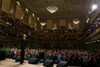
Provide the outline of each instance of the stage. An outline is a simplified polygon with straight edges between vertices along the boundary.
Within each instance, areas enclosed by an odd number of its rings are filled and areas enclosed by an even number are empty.
[[[44,63],[36,64],[38,65],[33,64],[29,64],[27,60],[26,59],[25,63],[22,65],[21,66],[19,62],[15,62],[15,60],[11,59],[5,59],[7,60],[0,61],[0,67],[44,67],[43,64]],[[76,66],[67,66],[70,67],[78,67]],[[56,65],[55,63],[53,67],[56,67]]]

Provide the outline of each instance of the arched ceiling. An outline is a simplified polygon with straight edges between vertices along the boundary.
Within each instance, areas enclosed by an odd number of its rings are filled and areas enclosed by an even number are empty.
[[[40,18],[43,19],[53,19],[68,18],[77,18],[86,17],[86,14],[89,8],[89,6],[92,1],[93,0],[18,0],[22,3],[25,4],[27,8],[28,8]],[[58,7],[58,11],[53,14],[52,14],[47,11],[47,7],[49,6],[57,6]]]

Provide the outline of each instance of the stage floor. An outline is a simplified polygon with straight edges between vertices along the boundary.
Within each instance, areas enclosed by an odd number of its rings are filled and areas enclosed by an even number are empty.
[[[36,65],[34,64],[29,64],[27,60],[26,59],[25,63],[22,65],[21,66],[19,62],[15,62],[15,60],[11,59],[5,59],[7,60],[0,61],[0,67],[44,67],[42,63]],[[67,66],[70,67],[78,67],[76,66]],[[56,67],[56,64],[54,64],[54,67]]]

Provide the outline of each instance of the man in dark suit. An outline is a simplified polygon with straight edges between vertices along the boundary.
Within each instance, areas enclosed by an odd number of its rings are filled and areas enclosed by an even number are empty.
[[[26,41],[29,36],[26,36],[26,34],[23,34],[22,43],[21,47],[21,51],[20,55],[21,57],[20,64],[23,64],[24,62],[24,58],[26,46]],[[29,35],[30,35],[30,34],[29,33]]]

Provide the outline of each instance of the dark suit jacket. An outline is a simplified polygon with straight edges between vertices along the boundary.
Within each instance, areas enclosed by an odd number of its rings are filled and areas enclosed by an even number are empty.
[[[26,39],[22,38],[21,43],[22,41],[21,49],[25,49],[26,47],[26,40],[28,39],[24,38]]]
[[[21,49],[26,49],[26,45],[27,39],[31,36],[28,36],[24,39],[23,37],[21,41],[22,42]]]

